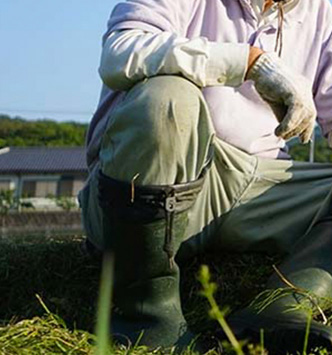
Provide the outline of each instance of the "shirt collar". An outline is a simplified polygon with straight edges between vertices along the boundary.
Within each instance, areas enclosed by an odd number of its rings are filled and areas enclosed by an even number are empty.
[[[277,17],[278,17],[277,4],[273,5],[269,10],[263,13],[263,7],[265,0],[239,0],[242,5],[245,9],[245,10],[250,12],[253,17],[255,17],[259,24],[260,25],[264,25],[269,24],[273,25]],[[284,7],[285,15],[286,15],[292,10],[296,7],[301,0],[286,0]],[[292,16],[285,16],[285,24],[287,25],[291,25],[290,21]]]

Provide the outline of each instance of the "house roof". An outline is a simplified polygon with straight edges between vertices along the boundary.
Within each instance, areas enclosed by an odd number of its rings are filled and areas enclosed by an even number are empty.
[[[86,173],[87,169],[85,151],[85,147],[8,147],[0,149],[0,174],[39,173]]]

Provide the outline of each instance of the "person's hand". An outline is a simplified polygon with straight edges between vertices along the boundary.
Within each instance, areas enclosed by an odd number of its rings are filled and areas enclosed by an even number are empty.
[[[246,79],[253,80],[257,91],[264,101],[269,104],[280,124],[275,130],[275,134],[280,137],[286,140],[298,135],[304,144],[310,141],[314,128],[317,113],[314,103],[310,83],[305,77],[294,73],[277,57],[272,54],[263,53],[249,69],[247,74]]]

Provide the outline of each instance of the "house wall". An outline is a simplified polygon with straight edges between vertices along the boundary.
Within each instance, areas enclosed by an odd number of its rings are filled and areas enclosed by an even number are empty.
[[[0,181],[0,190],[10,190],[11,188],[11,181],[9,180],[2,180],[4,181]]]
[[[83,187],[85,183],[85,180],[87,179],[80,177],[82,178],[76,178],[73,182],[73,196],[77,196],[79,192]]]
[[[0,178],[0,190],[15,190],[17,187],[18,181],[18,177],[14,175],[1,175]]]

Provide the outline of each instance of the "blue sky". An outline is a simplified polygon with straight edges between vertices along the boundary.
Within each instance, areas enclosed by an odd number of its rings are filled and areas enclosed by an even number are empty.
[[[61,1],[47,0],[0,0],[0,41],[1,45],[0,66],[0,112],[30,118],[54,118],[60,120],[74,120],[88,122],[97,104],[101,84],[97,72],[101,48],[101,37],[106,28],[107,20],[112,9],[118,1],[114,0],[65,0]]]
[[[0,65],[0,112],[32,119],[43,118],[53,118],[59,120],[74,120],[88,123],[97,104],[101,85],[97,71],[101,48],[101,37],[106,28],[106,24],[110,13],[118,0],[0,0],[0,42],[1,46]]]

